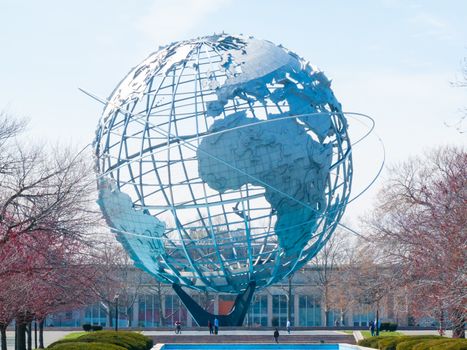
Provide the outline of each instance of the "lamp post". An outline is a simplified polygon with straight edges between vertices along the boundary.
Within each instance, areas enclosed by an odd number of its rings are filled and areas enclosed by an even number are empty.
[[[117,293],[114,299],[115,303],[115,331],[118,332],[118,308],[119,296]]]

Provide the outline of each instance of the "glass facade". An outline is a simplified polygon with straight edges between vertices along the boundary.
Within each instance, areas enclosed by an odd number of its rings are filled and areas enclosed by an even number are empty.
[[[361,311],[356,310],[353,314],[352,318],[353,322],[353,326],[369,326],[370,322],[375,320],[376,316],[374,312],[370,311],[360,310]]]
[[[272,295],[272,325],[274,326],[285,327],[287,322],[287,296],[282,294],[278,295]],[[292,294],[291,305],[291,324],[294,325],[294,297]]]
[[[104,307],[101,303],[99,303],[86,307],[84,314],[84,320],[83,324],[85,324],[98,325],[107,326],[107,313]]]
[[[320,300],[316,296],[310,295],[299,295],[299,326],[322,326],[322,322],[321,307]]]
[[[119,312],[119,328],[125,328],[130,326],[147,328],[166,327],[173,327],[176,321],[180,321],[183,326],[196,326],[196,322],[191,317],[177,295],[168,294],[162,295],[162,303],[165,309],[165,319],[162,321],[162,311],[160,306],[158,294],[140,294],[137,299],[135,305],[127,310],[120,307]],[[255,327],[265,327],[269,325],[285,327],[287,320],[287,296],[283,294],[255,294],[244,322],[244,326]],[[106,307],[100,303],[89,306],[83,309],[56,313],[48,316],[46,320],[46,327],[80,327],[84,324],[101,325],[105,327],[110,327]],[[292,295],[291,312],[291,326],[310,327],[324,327],[324,314],[319,295],[298,294],[295,299]],[[340,325],[340,314],[338,310],[331,310],[328,315],[329,319],[328,326],[335,326],[338,319],[340,326],[368,327],[369,323],[375,319],[375,313],[372,308],[367,305],[362,305],[350,311],[345,316],[345,323]],[[221,315],[229,311],[235,299],[234,295],[214,295],[194,294],[193,298],[201,305],[207,305],[207,309],[211,314],[217,309]],[[380,320],[387,320],[385,308],[380,307]],[[111,317],[115,317],[114,309]],[[294,306],[294,300],[299,304]],[[294,311],[299,312],[296,316]]]
[[[47,316],[45,323],[46,326],[51,327],[49,326],[56,327],[78,327],[81,325],[80,312],[79,310],[75,310],[66,312],[61,312],[51,315]]]
[[[165,295],[165,324],[170,327],[174,325],[176,321],[180,321],[182,326],[187,326],[187,311],[185,307],[180,300],[178,296],[174,295]]]
[[[249,311],[245,320],[245,325],[253,327],[266,326],[268,325],[268,300],[267,295],[254,295]]]
[[[138,327],[158,327],[162,325],[161,320],[161,310],[159,300],[159,296],[156,294],[148,295],[139,295],[138,300]]]

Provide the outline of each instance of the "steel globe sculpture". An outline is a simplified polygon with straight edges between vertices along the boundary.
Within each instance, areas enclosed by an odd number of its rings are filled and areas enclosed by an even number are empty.
[[[255,288],[263,288],[294,272],[315,256],[336,228],[348,202],[352,177],[351,143],[348,134],[347,122],[324,74],[291,51],[267,41],[247,37],[222,34],[174,43],[152,54],[122,80],[107,101],[96,135],[95,144],[96,166],[99,176],[99,203],[109,225],[137,265],[163,282],[171,283],[187,305],[187,298],[180,286],[201,290],[240,294],[247,305]]]

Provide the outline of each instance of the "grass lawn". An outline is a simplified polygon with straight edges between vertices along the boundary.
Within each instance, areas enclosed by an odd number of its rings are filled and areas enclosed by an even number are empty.
[[[396,332],[390,332],[382,331],[384,332],[380,332],[380,336],[402,336],[403,334],[404,333]],[[370,338],[371,336],[371,332],[369,331],[361,331],[362,334],[364,338]]]
[[[82,335],[86,334],[88,332],[82,331],[80,332],[74,332],[70,333],[63,337],[63,339],[75,339]]]

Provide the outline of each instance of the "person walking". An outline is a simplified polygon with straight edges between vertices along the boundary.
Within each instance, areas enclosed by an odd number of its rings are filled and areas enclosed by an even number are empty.
[[[287,320],[286,324],[286,328],[289,335],[291,331],[291,324],[290,320]]]
[[[212,335],[213,333],[213,326],[211,320],[208,320],[208,322],[209,334]]]
[[[176,321],[175,324],[175,333],[177,334],[181,334],[181,323],[180,321]]]
[[[274,332],[274,338],[276,343],[278,343],[279,336],[279,332],[277,327]]]
[[[373,321],[370,322],[370,328],[369,326],[371,335],[373,337],[375,333],[375,325]]]
[[[216,334],[217,336],[219,329],[219,319],[218,321],[217,316],[214,320],[214,334]]]

